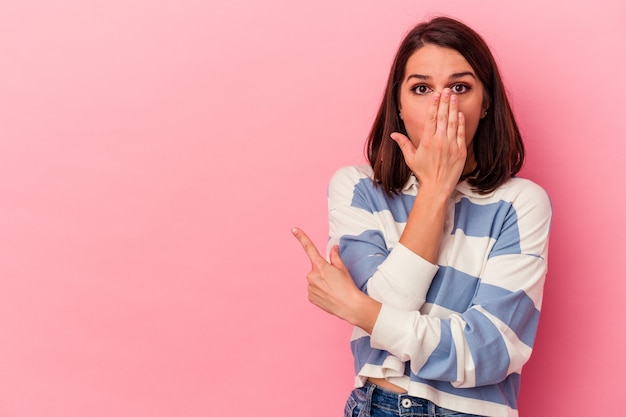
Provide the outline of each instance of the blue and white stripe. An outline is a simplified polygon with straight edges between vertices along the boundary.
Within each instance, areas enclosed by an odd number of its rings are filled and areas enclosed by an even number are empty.
[[[329,186],[329,249],[338,243],[342,258],[357,285],[383,305],[372,334],[355,327],[351,343],[355,364],[357,386],[362,385],[368,377],[383,377],[407,390],[412,395],[429,399],[443,407],[486,416],[517,416],[517,399],[521,369],[532,351],[542,302],[543,285],[547,268],[547,247],[552,207],[547,196],[539,186],[525,179],[513,178],[492,193],[484,195],[473,192],[467,182],[460,183],[451,197],[436,266],[431,264],[400,244],[399,239],[419,188],[417,181],[412,176],[400,194],[390,197],[373,182],[369,165],[341,168],[333,177]]]

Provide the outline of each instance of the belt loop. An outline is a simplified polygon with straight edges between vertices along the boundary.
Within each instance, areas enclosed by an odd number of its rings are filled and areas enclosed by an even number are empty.
[[[371,409],[374,390],[376,389],[376,385],[369,383],[367,386],[366,402],[365,403],[364,409],[365,415],[366,417],[370,417],[371,415]]]
[[[434,416],[438,415],[437,412],[438,411],[437,408],[436,404],[431,401],[428,401],[428,410],[429,416]]]

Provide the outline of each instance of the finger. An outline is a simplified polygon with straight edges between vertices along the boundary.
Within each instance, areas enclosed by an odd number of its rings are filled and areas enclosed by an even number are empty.
[[[399,146],[404,156],[405,160],[409,158],[415,153],[416,149],[413,144],[407,136],[401,133],[397,132],[393,132],[390,136]]]
[[[340,256],[339,246],[335,246],[331,249],[330,254],[330,263],[334,266],[340,269],[348,271],[347,270],[347,268],[343,262]]]
[[[462,112],[458,112],[458,119],[457,138],[457,142],[459,147],[461,148],[465,148],[467,147],[466,143],[465,132],[465,118],[463,113]]]
[[[326,263],[325,259],[322,257],[316,247],[311,240],[302,230],[297,228],[293,228],[292,233],[300,242],[305,252],[311,261],[312,265],[319,265],[322,263]]]
[[[443,89],[437,112],[436,133],[440,138],[447,138],[448,121],[449,111],[449,106],[451,91],[448,87]]]
[[[452,94],[450,97],[447,130],[447,138],[453,143],[457,143],[458,135],[457,137],[458,123],[458,97],[456,94]]]
[[[427,113],[426,122],[424,126],[424,133],[423,137],[430,137],[434,135],[436,131],[437,123],[437,118],[438,110],[441,94],[435,91],[432,95],[429,107]]]

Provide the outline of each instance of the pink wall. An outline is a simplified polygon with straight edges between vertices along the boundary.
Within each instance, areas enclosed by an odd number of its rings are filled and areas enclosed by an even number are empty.
[[[622,1],[491,2],[445,1],[250,1],[234,2],[118,0],[78,1],[4,0],[0,20],[0,417],[155,416],[288,416],[339,415],[353,378],[348,347],[349,327],[307,304],[305,278],[309,263],[288,230],[301,225],[321,247],[326,239],[325,188],[330,175],[337,167],[362,161],[363,142],[380,97],[390,60],[403,34],[416,22],[442,12],[460,18],[483,34],[499,59],[527,143],[529,160],[523,173],[548,189],[554,205],[550,271],[536,351],[522,379],[521,408],[524,416],[581,416],[581,406],[597,415],[615,415],[626,406],[622,380],[626,365],[624,242],[625,223],[618,213],[625,203],[618,181],[624,179],[626,68],[624,49],[626,9]]]

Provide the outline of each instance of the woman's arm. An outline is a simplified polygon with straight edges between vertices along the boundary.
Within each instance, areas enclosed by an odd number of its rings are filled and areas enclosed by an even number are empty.
[[[421,307],[431,282],[438,269],[436,262],[450,196],[459,179],[466,160],[465,128],[463,115],[458,112],[456,97],[448,90],[445,95],[434,94],[428,110],[427,122],[417,149],[405,135],[395,133],[391,136],[399,144],[408,165],[420,180],[420,188],[411,205],[407,218],[395,218],[406,213],[401,200],[407,195],[397,195],[391,200],[380,187],[375,186],[371,179],[365,178],[354,168],[345,168],[336,173],[329,186],[329,218],[330,232],[329,249],[338,244],[343,259],[352,277],[360,288],[375,299],[405,310],[416,310]],[[398,242],[391,253],[386,243],[385,235],[392,224],[406,222]]]
[[[384,302],[401,309],[412,310],[420,309],[425,300],[427,291],[439,267],[427,261],[397,241],[409,214],[408,213],[415,197],[410,195],[399,195],[391,199],[370,178],[371,171],[363,167],[347,167],[339,170],[331,179],[328,191],[329,197],[329,233],[328,252],[331,253],[333,247],[339,246],[342,259],[355,283],[361,290],[380,302]]]
[[[436,263],[449,199],[461,176],[467,161],[467,146],[465,134],[465,118],[458,108],[458,96],[451,94],[450,88],[445,88],[442,93],[434,93],[431,98],[421,138],[411,140],[402,134],[396,132],[391,135],[392,139],[398,143],[407,165],[419,180],[420,188],[405,228],[400,239],[402,244],[431,263]]]
[[[331,253],[331,264],[327,267],[317,259],[317,264],[309,277],[310,298],[313,303],[370,333],[372,347],[388,351],[403,361],[411,361],[411,372],[424,379],[447,381],[458,387],[469,387],[496,383],[501,381],[513,372],[518,372],[531,353],[537,326],[547,265],[547,246],[552,209],[546,194],[537,187],[528,191],[514,205],[505,222],[501,235],[508,237],[498,239],[492,250],[471,306],[464,312],[452,314],[445,320],[379,303],[357,290],[336,252]],[[294,232],[313,261],[311,241],[300,231]],[[515,228],[515,233],[507,233]]]

